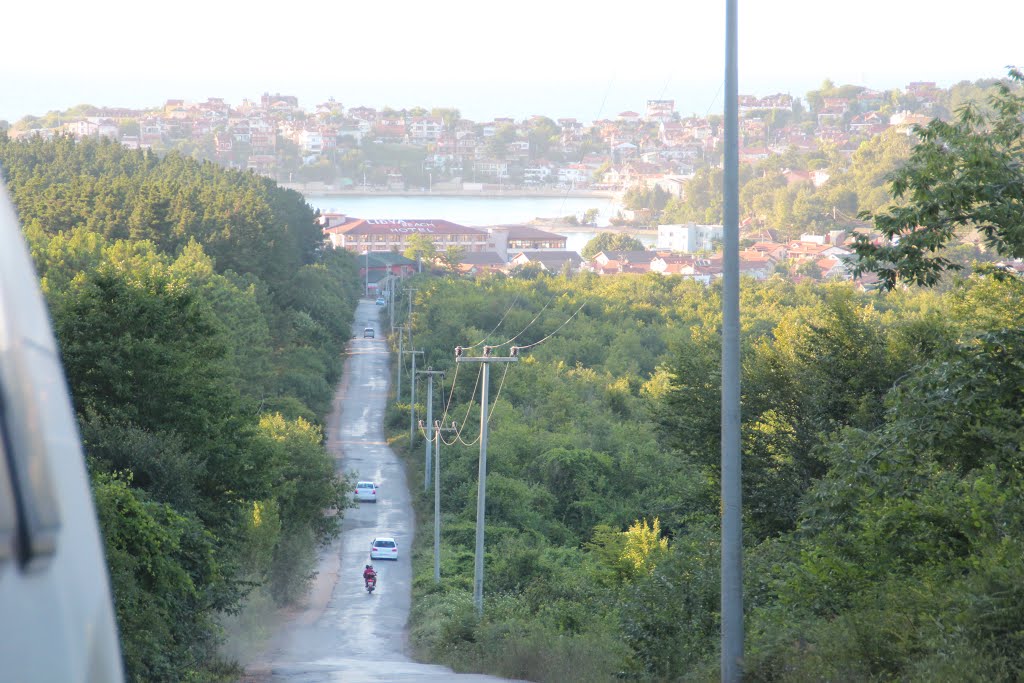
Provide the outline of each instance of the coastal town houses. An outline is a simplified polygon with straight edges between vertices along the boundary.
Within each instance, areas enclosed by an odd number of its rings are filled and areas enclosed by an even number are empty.
[[[582,258],[576,251],[521,251],[509,260],[509,268],[532,266],[537,266],[544,271],[556,274],[567,271],[571,273],[577,272],[581,269]]]
[[[724,230],[722,225],[706,225],[690,223],[686,224],[666,224],[658,226],[657,249],[689,253],[714,250],[723,238]]]
[[[603,251],[596,253],[585,266],[587,270],[602,275],[613,275],[627,273],[642,273],[649,272],[653,261],[660,256],[656,251]]]
[[[508,265],[506,260],[494,252],[474,252],[463,254],[455,265],[455,269],[461,274],[474,276],[489,273],[503,272],[507,269]]]
[[[566,249],[567,237],[536,228],[528,225],[511,224],[507,225],[490,226],[487,229],[491,236],[490,248],[501,258],[507,260],[509,255],[524,251],[562,251]]]
[[[451,247],[459,247],[468,252],[487,251],[490,235],[486,230],[464,226],[449,221],[437,219],[367,219],[344,217],[343,221],[322,227],[325,236],[334,248],[342,248],[355,253],[395,251],[399,253],[403,252],[410,246],[409,238],[415,235],[421,235],[429,238],[439,252]]]

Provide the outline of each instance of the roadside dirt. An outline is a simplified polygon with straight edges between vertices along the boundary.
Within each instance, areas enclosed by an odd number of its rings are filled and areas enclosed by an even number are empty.
[[[247,662],[241,662],[244,672],[238,683],[266,683],[271,680],[272,672],[271,665],[272,657],[279,649],[282,637],[294,625],[306,625],[314,623],[323,613],[329,601],[340,572],[340,557],[335,543],[320,553],[317,573],[304,600],[297,605],[280,609],[276,612],[271,635],[263,645]],[[335,460],[335,469],[341,474],[345,450],[339,439],[343,396],[347,390],[347,371],[335,391],[331,411],[325,422],[326,450]]]

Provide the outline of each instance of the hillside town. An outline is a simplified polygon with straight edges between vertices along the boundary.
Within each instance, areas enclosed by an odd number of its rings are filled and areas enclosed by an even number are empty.
[[[528,225],[464,226],[440,219],[363,219],[328,213],[319,217],[327,243],[334,248],[345,249],[360,255],[360,278],[365,281],[368,295],[376,294],[380,281],[390,276],[404,277],[424,269],[424,263],[407,257],[419,237],[427,237],[436,255],[427,260],[426,268],[443,267],[467,276],[495,273],[513,274],[527,270],[557,274],[593,273],[602,276],[650,273],[677,276],[707,284],[723,276],[722,255],[717,249],[723,238],[723,226],[690,224],[658,225],[657,245],[649,250],[599,251],[587,260],[579,252],[566,249],[567,237]],[[763,281],[776,275],[815,280],[852,280],[851,268],[846,259],[853,253],[843,246],[849,234],[838,229],[826,235],[802,235],[799,240],[782,241],[771,231],[766,231],[739,253],[740,275]],[[865,275],[857,280],[857,285],[867,289],[877,280]]]
[[[331,98],[307,111],[294,96],[268,93],[235,106],[216,96],[196,103],[173,98],[157,109],[135,109],[83,106],[42,117],[28,116],[10,126],[8,134],[15,138],[28,135],[111,138],[130,148],[182,153],[273,178],[283,184],[308,192],[383,191],[478,192],[493,190],[621,191],[636,186],[658,187],[673,196],[681,196],[686,179],[701,167],[718,164],[723,132],[718,115],[683,116],[672,99],[647,100],[643,111],[622,111],[614,117],[587,122],[571,118],[552,119],[538,114],[525,119],[498,118],[488,121],[470,121],[453,108],[377,109],[365,106],[347,107]],[[861,142],[890,128],[906,130],[939,114],[946,92],[930,82],[909,83],[904,91],[880,91],[854,86],[835,87],[824,96],[812,91],[804,101],[789,94],[739,96],[741,135],[740,162],[750,164],[791,150],[811,151],[825,145],[850,155]],[[808,176],[816,184],[828,179],[821,172]]]
[[[42,117],[28,116],[8,127],[8,136],[108,138],[130,149],[176,152],[271,178],[286,187],[308,194],[426,193],[464,195],[512,192],[626,196],[647,192],[683,202],[694,175],[720,166],[723,130],[720,115],[682,116],[671,99],[647,100],[642,112],[622,111],[614,117],[589,122],[536,115],[523,119],[469,120],[453,108],[377,109],[365,106],[347,107],[332,98],[307,111],[295,96],[269,93],[235,106],[218,97],[199,102],[171,99],[160,108],[143,110],[84,106]],[[443,266],[467,275],[528,269],[551,272],[591,272],[601,275],[651,272],[709,282],[721,276],[722,226],[672,216],[623,204],[615,225],[656,229],[658,241],[647,250],[602,251],[588,259],[568,249],[557,225],[463,226],[442,219],[355,217],[328,213],[320,217],[326,244],[367,256],[363,275],[369,290],[380,277],[424,267],[406,258],[412,235],[428,236],[436,249],[426,266]],[[741,165],[756,167],[773,158],[827,153],[849,160],[861,145],[891,131],[909,136],[915,126],[949,114],[956,104],[951,93],[930,82],[911,82],[904,90],[878,91],[858,86],[836,86],[826,81],[820,91],[810,91],[803,100],[784,93],[739,96]],[[744,221],[740,269],[747,277],[828,280],[852,280],[849,243],[857,231],[877,240],[865,222],[834,219],[845,211],[832,204],[832,220],[811,225],[790,222],[785,231],[758,217]],[[784,186],[818,189],[828,184],[834,165],[778,168]],[[871,277],[855,284],[871,288]]]

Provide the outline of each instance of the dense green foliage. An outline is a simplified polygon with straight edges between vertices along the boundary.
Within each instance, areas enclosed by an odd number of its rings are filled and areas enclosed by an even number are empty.
[[[419,282],[413,324],[427,364],[449,372],[433,414],[461,424],[461,438],[441,446],[442,585],[434,586],[431,570],[432,500],[421,499],[411,639],[420,655],[452,665],[533,680],[718,680],[720,290],[654,274],[645,276],[425,281]],[[943,292],[856,293],[848,284],[743,283],[741,304],[743,341],[742,420],[748,677],[752,680],[1018,680],[1024,673],[1019,634],[1024,612],[1021,534],[1024,528],[1022,387],[1024,283],[974,275]],[[492,344],[504,356],[512,340],[524,348],[519,364],[492,370],[484,618],[476,619],[471,604],[479,400],[478,366],[453,363],[453,345]],[[419,467],[421,441],[409,463]]]
[[[855,247],[859,270],[878,273],[885,287],[892,289],[899,281],[927,285],[936,284],[943,272],[960,267],[940,252],[959,231],[978,230],[987,246],[1000,254],[1015,258],[1024,257],[1024,172],[1020,166],[1024,148],[1024,73],[1010,70],[1011,84],[999,84],[987,110],[973,104],[964,104],[954,122],[935,120],[915,131],[920,139],[907,163],[894,177],[891,185],[895,198],[902,203],[872,217],[878,230],[892,242],[876,244],[861,236]]]
[[[907,136],[894,129],[859,142],[855,152],[848,158],[827,145],[814,152],[791,151],[760,162],[755,166],[744,164],[740,170],[740,212],[746,224],[776,229],[786,238],[797,238],[801,233],[814,232],[821,233],[830,229],[859,227],[866,224],[856,218],[859,211],[875,211],[889,204],[891,200],[886,188],[886,178],[902,165],[910,154],[912,143]],[[722,222],[722,175],[720,169],[706,168],[698,171],[688,184],[685,197],[669,199],[658,220],[662,223],[681,223],[690,222],[716,224]],[[829,176],[828,182],[818,186],[810,181],[787,177],[786,171],[803,171],[824,170]]]
[[[591,259],[600,252],[619,251],[643,251],[647,249],[641,241],[625,233],[605,231],[600,233],[586,243],[580,253],[584,259]]]
[[[131,681],[211,680],[231,672],[231,664],[219,661],[223,618],[245,608],[247,595],[287,605],[302,594],[312,574],[316,548],[338,532],[340,517],[323,514],[347,506],[346,486],[323,447],[319,420],[328,410],[340,370],[340,354],[350,334],[355,301],[360,289],[352,256],[319,250],[321,236],[312,211],[297,193],[281,190],[259,176],[226,171],[211,164],[130,151],[110,142],[30,139],[14,143],[0,134],[0,168],[19,213],[50,309],[81,429],[109,563],[126,667]]]

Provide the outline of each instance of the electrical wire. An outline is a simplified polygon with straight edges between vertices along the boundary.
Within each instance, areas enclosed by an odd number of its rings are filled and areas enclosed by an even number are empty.
[[[462,423],[456,431],[456,440],[460,441],[467,446],[472,445],[477,441],[474,440],[473,442],[467,443],[462,439],[461,435],[470,414],[470,412],[475,401],[475,394],[476,390],[479,385],[480,378],[482,377],[483,367],[481,363],[478,372],[478,376],[471,395],[471,399],[467,407],[466,414]]]
[[[706,112],[703,118],[707,118],[711,110],[721,93],[724,86],[724,80],[720,85],[718,90],[715,95],[712,99]]]
[[[505,363],[505,368],[494,400],[487,411],[486,421],[489,423],[493,415],[494,410],[500,397],[503,386],[511,363]],[[477,443],[482,437],[482,426],[480,432],[474,440],[470,442],[466,442],[462,437],[462,433],[465,423],[464,421],[462,427],[456,431],[456,436],[451,443],[445,441],[446,445],[453,445],[457,440],[467,446],[471,446]],[[476,388],[474,386],[474,397]]]
[[[465,346],[464,349],[472,349],[484,343],[500,326],[514,306],[518,301],[523,292],[519,292],[514,299],[498,323],[482,340],[471,346]]]
[[[455,372],[452,381],[452,386],[443,413],[441,420],[442,425],[443,425],[447,417],[451,404],[457,379],[460,363],[455,363]]]
[[[512,363],[508,362],[504,363],[505,367],[494,402],[491,405],[490,409],[487,414],[487,420],[489,424],[495,408],[500,397],[502,388],[510,366]]]
[[[594,120],[597,121],[603,113],[606,102],[616,78],[615,72],[613,71],[597,114]],[[558,213],[561,215],[567,198],[572,186],[566,187],[566,189],[561,201]],[[581,164],[586,156],[585,147],[581,154],[580,162]]]
[[[586,300],[570,317],[551,333],[542,339],[538,341],[528,345],[517,347],[518,350],[525,350],[541,344],[549,339],[553,336],[577,315],[587,303]]]
[[[512,338],[503,343],[492,346],[492,348],[500,348],[511,343],[517,339],[531,327],[536,322],[547,307],[557,298],[553,296],[542,308],[534,319],[530,321],[523,330]]]

